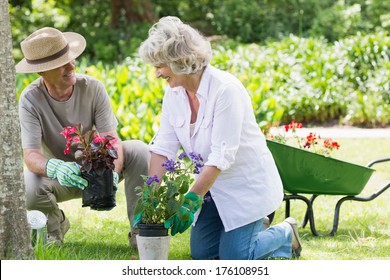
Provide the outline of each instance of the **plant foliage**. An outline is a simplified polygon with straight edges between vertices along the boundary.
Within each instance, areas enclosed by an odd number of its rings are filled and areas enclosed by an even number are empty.
[[[193,175],[199,173],[199,169],[203,166],[203,159],[197,154],[190,153],[190,160],[188,160],[186,153],[179,154],[178,160],[168,160],[161,166],[165,167],[166,173],[162,176],[161,181],[156,175],[150,176],[143,175],[144,181],[143,186],[136,187],[137,194],[139,198],[135,210],[135,215],[142,214],[142,222],[148,224],[156,224],[160,223],[164,224],[168,219],[177,214],[182,221],[187,221],[189,218],[188,210],[184,216],[180,210],[180,209],[185,201],[191,207],[195,207],[191,201],[186,201],[184,195],[188,192],[189,188],[194,180]]]
[[[97,134],[96,130],[89,130],[82,134],[83,129],[81,124],[78,125],[65,127],[61,134],[65,137],[67,141],[64,154],[68,154],[71,153],[71,147],[74,146],[76,150],[74,153],[76,162],[81,166],[81,170],[89,173],[93,170],[99,175],[103,174],[104,171],[108,169],[115,170],[114,160],[118,158],[117,152],[113,145],[116,141],[116,138],[109,135],[102,137]]]

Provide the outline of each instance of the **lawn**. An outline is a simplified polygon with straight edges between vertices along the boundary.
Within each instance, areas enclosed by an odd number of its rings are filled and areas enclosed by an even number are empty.
[[[326,236],[316,237],[312,235],[309,226],[300,229],[303,246],[301,260],[345,260],[390,259],[390,190],[370,202],[349,201],[342,204],[338,231],[334,237]],[[52,260],[125,260],[138,259],[137,252],[128,246],[127,234],[129,230],[129,224],[126,213],[123,185],[122,183],[117,194],[117,207],[107,212],[100,212],[81,207],[81,200],[74,200],[60,204],[71,222],[71,227],[65,239],[65,244],[60,247],[49,246],[36,248],[37,259]],[[357,138],[353,139],[341,138],[336,140],[341,144],[340,150],[335,153],[333,157],[354,163],[364,165],[375,159],[386,156],[390,156],[389,138],[377,138],[373,139]],[[319,196],[314,205],[316,228],[322,234],[327,234],[332,229],[334,208],[339,196]],[[369,196],[390,180],[390,162],[374,166],[376,171],[359,196]],[[171,243],[169,259],[184,260],[191,259],[189,248],[189,230],[183,234],[179,234],[171,238]],[[291,201],[291,215],[301,222],[304,216],[305,204],[300,201]],[[284,220],[284,202],[276,213],[274,224]]]

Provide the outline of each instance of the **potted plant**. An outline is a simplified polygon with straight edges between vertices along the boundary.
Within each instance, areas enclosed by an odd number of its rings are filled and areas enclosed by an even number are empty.
[[[150,176],[143,176],[144,180],[144,184],[136,188],[138,199],[135,210],[135,216],[140,222],[134,225],[140,230],[137,236],[137,242],[140,259],[167,259],[170,237],[168,233],[170,225],[169,221],[176,214],[181,221],[188,221],[189,217],[188,213],[183,215],[180,209],[184,202],[187,202],[191,211],[196,207],[200,207],[200,205],[195,205],[190,200],[185,198],[185,196],[194,180],[193,174],[198,174],[201,167],[203,167],[203,160],[199,154],[190,153],[188,157],[184,152],[178,156],[178,160],[167,160],[163,165],[167,171],[160,180],[156,175]]]
[[[72,148],[74,151],[75,160],[80,166],[81,174],[88,182],[88,187],[83,190],[82,201],[82,207],[90,206],[94,210],[110,210],[116,206],[115,197],[117,188],[114,182],[114,176],[118,176],[115,172],[114,160],[118,158],[117,152],[113,145],[117,139],[109,135],[103,137],[99,136],[96,130],[89,130],[82,134],[83,128],[80,123],[79,125],[65,127],[61,133],[67,140],[63,154],[70,154]]]
[[[284,126],[284,133],[276,132],[267,132],[267,145],[273,156],[283,183],[284,189],[290,193],[346,195],[354,195],[359,194],[364,187],[371,176],[374,170],[370,168],[336,159],[331,157],[331,153],[340,147],[339,143],[329,138],[325,139],[311,131],[307,137],[299,137],[297,134],[297,129],[303,128],[302,124],[293,121],[289,124]],[[291,145],[286,144],[291,140],[296,141]]]

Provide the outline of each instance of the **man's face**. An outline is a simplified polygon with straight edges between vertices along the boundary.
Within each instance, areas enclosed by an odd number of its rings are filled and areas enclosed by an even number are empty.
[[[75,67],[75,60],[73,60],[68,63],[62,66],[55,69],[43,72],[41,74],[45,81],[46,82],[56,87],[64,90],[68,88],[73,86],[76,82],[76,79],[74,71]]]

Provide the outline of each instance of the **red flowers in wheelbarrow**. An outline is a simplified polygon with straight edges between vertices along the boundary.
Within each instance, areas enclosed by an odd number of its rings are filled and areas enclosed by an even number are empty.
[[[321,154],[325,156],[330,156],[331,152],[335,149],[339,149],[340,146],[338,142],[334,141],[330,138],[322,139],[320,135],[314,132],[310,132],[308,136],[304,137],[304,138],[297,135],[297,130],[303,127],[302,123],[291,121],[289,124],[284,126],[284,130],[283,134],[279,133],[276,135],[271,134],[271,132],[267,132],[267,139],[275,141],[286,145],[288,139],[291,138],[295,139],[299,148],[303,149],[307,149],[314,153]],[[319,143],[322,142],[322,145]]]

